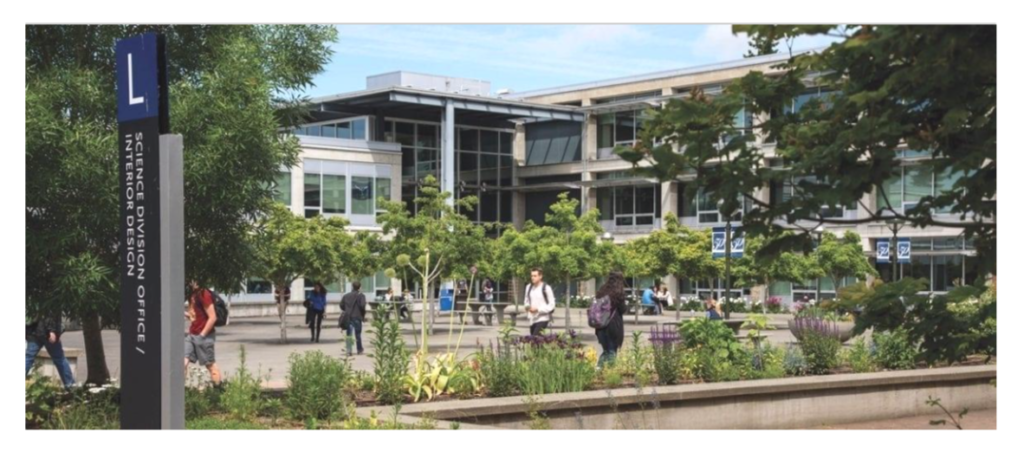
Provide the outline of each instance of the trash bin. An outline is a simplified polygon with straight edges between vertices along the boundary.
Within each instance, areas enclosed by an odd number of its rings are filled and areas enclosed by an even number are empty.
[[[442,312],[451,311],[453,308],[453,289],[442,289],[440,292],[440,311]]]

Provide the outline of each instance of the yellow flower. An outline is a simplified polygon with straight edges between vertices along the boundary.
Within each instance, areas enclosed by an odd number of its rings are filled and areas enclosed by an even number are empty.
[[[598,360],[598,355],[595,349],[592,347],[587,346],[584,353],[585,359],[592,365],[596,365]]]

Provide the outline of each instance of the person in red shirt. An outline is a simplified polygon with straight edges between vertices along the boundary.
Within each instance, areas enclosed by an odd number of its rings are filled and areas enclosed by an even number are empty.
[[[188,307],[185,313],[190,321],[189,329],[185,342],[185,371],[187,376],[189,363],[199,363],[209,370],[213,383],[219,385],[221,381],[221,374],[216,364],[214,351],[216,314],[213,295],[208,289],[200,288],[199,284],[194,280],[189,283]]]

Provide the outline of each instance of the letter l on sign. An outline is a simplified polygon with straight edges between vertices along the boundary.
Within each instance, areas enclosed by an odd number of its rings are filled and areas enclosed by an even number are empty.
[[[130,105],[140,104],[144,102],[144,96],[136,97],[134,95],[133,71],[132,58],[132,53],[127,53],[128,76],[128,80],[129,102]]]

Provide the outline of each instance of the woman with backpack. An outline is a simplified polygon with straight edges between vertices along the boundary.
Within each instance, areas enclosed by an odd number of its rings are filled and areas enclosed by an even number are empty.
[[[625,281],[622,272],[613,271],[596,293],[594,304],[588,314],[588,320],[595,330],[599,342],[603,350],[598,362],[599,367],[610,361],[614,361],[617,352],[622,346],[624,339],[624,325],[623,316],[626,311]],[[602,310],[605,314],[599,314]]]
[[[309,325],[311,332],[311,342],[319,343],[321,328],[327,302],[326,297],[327,292],[325,288],[321,283],[317,282],[314,285],[309,301]]]

